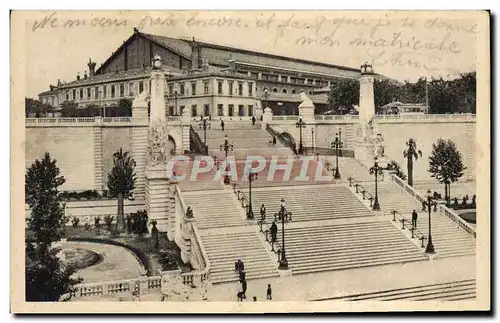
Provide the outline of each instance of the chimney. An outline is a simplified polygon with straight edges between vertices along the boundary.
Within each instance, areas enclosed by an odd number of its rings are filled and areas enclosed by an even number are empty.
[[[96,63],[91,61],[91,58],[89,58],[89,63],[87,64],[89,69],[89,74],[90,76],[94,76],[95,75],[95,71]]]
[[[80,80],[80,76],[78,71],[77,76],[77,80]]]
[[[84,79],[87,79],[87,71],[84,71]]]

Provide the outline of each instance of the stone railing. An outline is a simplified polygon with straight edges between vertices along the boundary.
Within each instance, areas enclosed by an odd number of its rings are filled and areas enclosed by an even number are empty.
[[[205,144],[201,139],[198,134],[193,128],[191,124],[190,127],[190,149],[192,152],[204,155],[208,155],[208,148]]]
[[[476,238],[476,230],[456,213],[451,209],[442,204],[440,206],[440,212],[443,213],[460,227],[475,238]]]
[[[344,121],[359,120],[359,116],[357,115],[315,115],[315,120],[321,121],[322,120],[337,120]]]
[[[201,239],[195,222],[190,222],[192,229],[193,233],[191,237],[191,251],[196,258],[197,258],[202,269],[186,273],[182,273],[181,276],[184,284],[192,286],[197,286],[198,284],[210,279],[210,262],[206,251]],[[183,199],[181,190],[178,185],[176,185],[175,192],[175,198],[179,201],[183,217],[186,215],[187,207],[188,207]]]
[[[145,276],[132,279],[93,283],[81,284],[75,285],[74,290],[70,293],[72,299],[79,299],[89,297],[116,297],[125,294],[132,294],[136,288],[139,288],[140,294],[155,292],[161,290],[162,277],[158,276],[146,277]]]
[[[453,221],[464,230],[470,234],[476,239],[476,232],[474,228],[468,223],[464,220],[456,213],[452,210],[447,207],[443,204],[439,203],[438,205],[440,212],[445,215]],[[425,204],[428,200],[424,197],[417,191],[412,187],[408,185],[400,178],[394,174],[391,174],[391,179],[397,184],[407,191],[411,195],[415,197],[418,201]]]
[[[75,117],[71,118],[59,117],[57,118],[26,118],[25,121],[26,126],[39,126],[43,127],[52,126],[86,126],[105,125],[109,126],[114,125],[118,126],[121,125],[127,125],[134,124],[147,125],[149,119],[145,118],[121,117]]]
[[[297,115],[290,115],[288,116],[272,116],[272,120],[284,120],[293,121],[297,121],[299,120],[299,116]]]

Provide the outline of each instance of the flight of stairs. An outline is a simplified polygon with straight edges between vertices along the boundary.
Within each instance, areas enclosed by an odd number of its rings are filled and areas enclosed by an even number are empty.
[[[292,221],[311,221],[358,217],[373,216],[373,213],[368,209],[351,193],[347,187],[338,185],[308,185],[304,186],[291,187],[286,189],[270,189],[265,188],[252,190],[252,201],[255,214],[259,214],[260,206],[264,204],[267,211],[267,219],[271,219],[274,213],[279,212],[281,198],[285,198],[287,211],[292,212]],[[245,193],[248,198],[248,192],[246,189]]]
[[[225,188],[222,181],[216,177],[216,171],[215,167],[209,171],[201,173],[198,173],[193,179],[192,176],[193,172],[192,171],[195,164],[194,160],[188,161],[179,161],[175,163],[173,170],[177,176],[185,175],[185,179],[179,182],[179,186],[183,192],[192,191],[213,190],[217,190]]]
[[[277,267],[273,262],[258,236],[256,232],[251,232],[236,232],[224,234],[204,235],[201,237],[211,265],[210,276],[212,283],[217,283],[234,282],[239,280],[238,274],[234,269],[234,263],[240,258],[244,263],[247,280],[270,277],[278,277]]]
[[[427,301],[431,300],[448,301],[468,300],[476,298],[476,279],[469,279],[467,280],[455,281],[449,282],[425,285],[403,288],[357,294],[332,298],[318,299],[318,301],[331,300],[356,301],[368,300],[373,301],[394,301],[398,300],[417,301]]]
[[[388,221],[376,222],[357,223],[299,228],[285,228],[285,247],[287,258],[293,274],[299,274],[333,270],[339,270],[372,266],[427,260],[427,258],[421,250],[407,239],[403,234]],[[278,235],[278,240],[281,246],[281,226],[279,226]]]
[[[374,176],[369,174],[369,171],[356,160],[353,158],[339,157],[339,170],[342,179],[346,182],[349,177],[354,177],[358,182],[370,181],[374,181]],[[328,156],[329,161],[334,167],[336,164],[335,156]]]
[[[431,219],[433,244],[437,257],[441,258],[445,257],[469,255],[476,253],[476,243],[475,238],[456,225],[453,221],[443,214],[432,211]],[[428,234],[428,211],[422,211],[422,204],[395,183],[389,182],[379,183],[379,202],[382,210],[387,216],[392,218],[389,212],[393,209],[398,210],[406,219],[411,221],[411,216],[413,209],[418,213],[417,228],[426,238]],[[372,195],[374,195],[374,184],[363,185]]]
[[[224,227],[243,226],[247,225],[242,209],[236,203],[234,193],[231,191],[220,190],[216,191],[196,192],[181,192],[186,205],[192,208],[198,229],[222,228]]]

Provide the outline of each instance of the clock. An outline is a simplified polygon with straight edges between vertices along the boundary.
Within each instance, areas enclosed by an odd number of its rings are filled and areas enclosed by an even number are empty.
[[[159,55],[155,55],[153,62],[153,68],[156,69],[160,69],[162,65],[162,61],[160,56]]]

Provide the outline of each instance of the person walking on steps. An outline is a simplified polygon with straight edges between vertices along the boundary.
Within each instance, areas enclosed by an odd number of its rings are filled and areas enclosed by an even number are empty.
[[[270,229],[272,242],[273,243],[277,242],[276,241],[278,229],[275,221],[273,221],[273,222]]]
[[[418,215],[416,211],[414,210],[413,209],[412,216],[412,224],[413,228],[416,228],[417,227],[417,223]]]
[[[261,220],[264,221],[265,221],[266,215],[266,209],[263,203],[260,209]]]
[[[242,283],[242,286],[243,298],[246,299],[247,283],[247,282],[245,279]]]
[[[223,120],[221,118],[221,127],[222,131],[224,131],[224,127],[225,125]]]
[[[272,300],[272,293],[271,284],[268,284],[267,291],[267,300]]]
[[[255,126],[256,119],[255,116],[252,116],[252,125]]]

